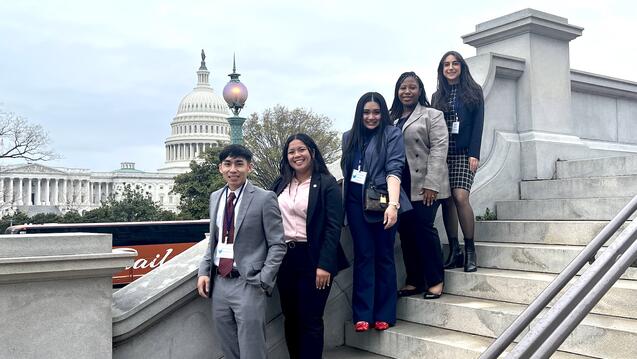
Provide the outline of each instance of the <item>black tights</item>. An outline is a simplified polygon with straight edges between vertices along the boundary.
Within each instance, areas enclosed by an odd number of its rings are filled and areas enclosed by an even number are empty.
[[[448,238],[458,238],[458,221],[460,224],[464,238],[470,239],[474,239],[474,213],[469,201],[469,196],[470,192],[464,189],[456,188],[452,190],[452,196],[443,200],[442,205],[443,219],[446,232]]]

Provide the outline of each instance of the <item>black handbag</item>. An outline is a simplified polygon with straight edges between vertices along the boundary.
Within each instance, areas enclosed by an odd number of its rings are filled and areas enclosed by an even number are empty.
[[[384,212],[388,205],[389,199],[387,190],[378,188],[373,185],[369,185],[365,190],[365,201],[364,210],[367,211]]]

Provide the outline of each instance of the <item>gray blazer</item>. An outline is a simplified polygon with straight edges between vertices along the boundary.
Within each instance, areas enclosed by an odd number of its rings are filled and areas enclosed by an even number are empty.
[[[274,192],[264,190],[247,181],[243,192],[241,201],[236,215],[234,249],[234,260],[238,271],[247,283],[260,286],[270,295],[275,283],[276,275],[287,249],[284,238],[284,231],[277,198]],[[199,265],[198,276],[211,276],[211,293],[216,273],[216,267],[213,262],[212,251],[217,246],[219,229],[216,223],[216,212],[226,187],[211,193],[209,206],[210,212],[210,238],[209,245]]]
[[[448,129],[442,112],[435,109],[422,106],[418,104],[403,126],[403,134],[406,156],[410,171],[411,179],[411,201],[423,201],[421,193],[423,188],[438,191],[438,199],[450,197],[450,187],[446,160],[448,149]]]

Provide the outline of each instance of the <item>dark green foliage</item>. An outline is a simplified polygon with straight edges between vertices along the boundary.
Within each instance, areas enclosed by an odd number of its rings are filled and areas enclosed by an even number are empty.
[[[479,221],[497,220],[497,216],[495,211],[492,211],[487,207],[485,211],[484,215],[480,216],[476,216],[476,220]]]
[[[222,148],[216,147],[208,150],[202,154],[203,162],[199,163],[192,161],[190,164],[190,172],[179,175],[175,178],[174,186],[172,192],[180,195],[180,203],[178,207],[180,210],[179,219],[200,219],[209,218],[209,197],[212,192],[224,186],[225,183],[222,176],[218,170],[218,155]]]
[[[149,221],[172,220],[176,220],[176,215],[169,211],[163,210],[159,205],[154,202],[149,194],[143,194],[140,188],[133,188],[126,184],[119,200],[113,195],[103,202],[101,207],[85,212],[82,217],[84,222],[130,222]]]
[[[60,221],[61,216],[51,213],[39,213],[34,215],[30,218],[29,223],[37,224],[52,223],[59,223]]]
[[[9,226],[30,223],[31,220],[28,215],[19,211],[14,214],[10,216],[5,216],[0,219],[0,234],[4,234],[5,231]]]
[[[150,195],[142,193],[138,187],[134,189],[129,185],[125,186],[120,199],[118,199],[114,196],[110,196],[107,200],[103,202],[101,207],[85,212],[81,215],[76,211],[70,211],[63,215],[58,215],[49,213],[43,214],[36,214],[32,218],[21,212],[18,212],[11,216],[6,216],[0,219],[0,233],[4,233],[8,226],[29,223],[33,224],[54,223],[84,223],[107,222],[128,222],[151,221],[162,221],[177,220],[177,215],[170,211],[164,210],[157,204],[152,201]]]

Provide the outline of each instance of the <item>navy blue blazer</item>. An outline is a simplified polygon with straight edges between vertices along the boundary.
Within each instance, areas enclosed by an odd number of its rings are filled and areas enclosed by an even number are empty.
[[[307,212],[306,230],[311,260],[314,266],[330,272],[333,277],[341,270],[350,266],[340,242],[341,232],[341,224],[343,220],[343,208],[340,188],[334,176],[318,173],[313,173],[311,178]],[[272,190],[279,196],[285,188],[280,176],[272,186]]]
[[[481,144],[484,119],[484,100],[479,104],[472,107],[464,105],[461,96],[456,96],[456,112],[460,122],[459,133],[455,135],[456,149],[460,150],[464,149],[468,149],[467,156],[479,159],[480,157]],[[436,100],[432,98],[432,102],[436,104]],[[437,94],[433,94],[435,99]]]
[[[367,172],[366,181],[366,187],[370,184],[380,188],[387,188],[387,176],[392,175],[401,178],[405,161],[405,149],[402,131],[396,127],[392,126],[388,126],[384,128],[385,143],[379,143],[378,136],[373,136],[366,148],[362,170]],[[342,168],[344,193],[346,195],[353,170],[352,163],[344,163],[344,168]],[[400,205],[399,214],[412,209],[411,203],[401,186],[399,199]],[[383,212],[374,212],[364,211],[364,217],[368,223],[383,222]],[[351,130],[343,134],[342,143],[343,150],[345,150],[351,134]],[[377,146],[381,146],[380,157],[377,151]]]

